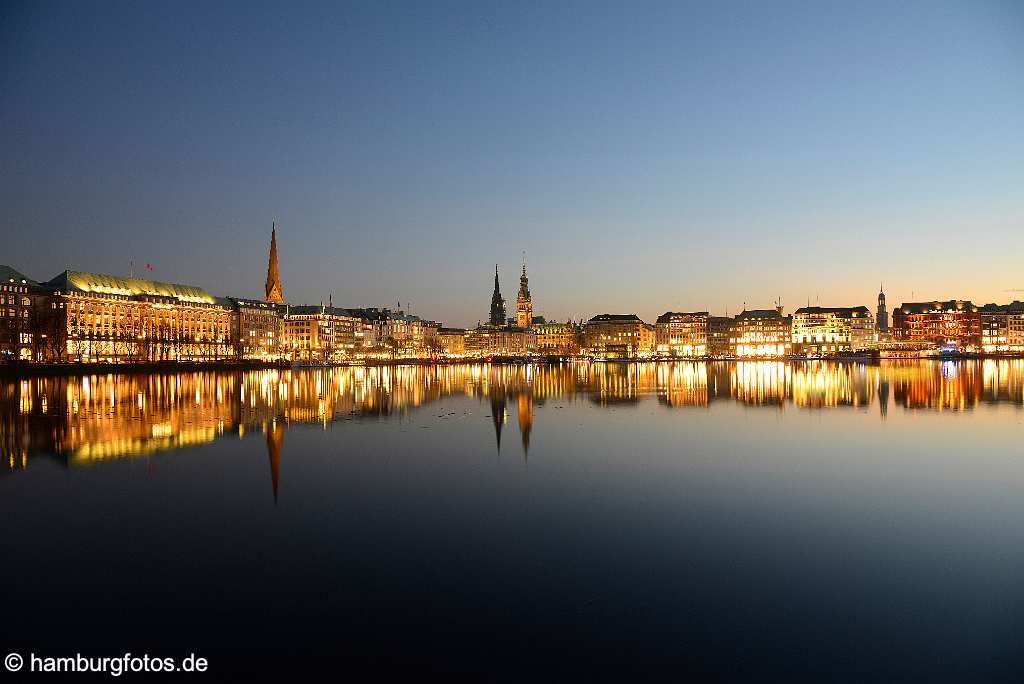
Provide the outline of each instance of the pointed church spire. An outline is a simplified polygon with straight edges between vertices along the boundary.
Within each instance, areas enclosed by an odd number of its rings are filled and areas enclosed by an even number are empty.
[[[276,242],[276,221],[272,225],[272,234],[267,275],[265,290],[265,297],[266,301],[274,303],[283,303],[283,290],[280,275]]]
[[[498,266],[496,263],[495,268],[494,288],[490,310],[489,323],[494,326],[502,326],[506,324],[505,302],[501,295],[500,290],[498,276]]]

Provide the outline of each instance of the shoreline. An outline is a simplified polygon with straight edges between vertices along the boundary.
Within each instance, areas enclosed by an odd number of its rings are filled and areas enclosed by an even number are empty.
[[[815,358],[794,356],[776,359],[751,359],[728,357],[694,358],[659,358],[597,359],[586,357],[507,357],[448,359],[405,359],[358,361],[342,361],[319,364],[272,361],[222,361],[123,363],[8,364],[0,365],[0,377],[37,377],[74,376],[104,374],[155,373],[212,371],[293,370],[353,367],[438,366],[484,363],[500,365],[577,363],[582,362],[620,364],[645,363],[696,363],[768,361],[787,363],[799,363],[818,361],[875,365],[888,361],[922,360],[945,361],[1000,359],[1024,359],[1024,353],[993,354],[974,353],[941,356],[929,355],[890,357],[829,357]]]

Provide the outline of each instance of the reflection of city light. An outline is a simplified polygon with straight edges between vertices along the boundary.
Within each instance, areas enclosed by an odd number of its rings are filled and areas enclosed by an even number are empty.
[[[251,427],[282,421],[285,427],[293,423],[327,423],[357,415],[395,415],[453,396],[488,397],[525,407],[549,397],[586,397],[602,405],[656,401],[672,407],[708,407],[720,400],[780,407],[788,404],[800,408],[863,407],[883,402],[910,410],[969,410],[983,402],[1010,402],[1024,407],[1024,359],[990,359],[982,361],[891,361],[876,365],[822,361],[787,363],[775,361],[713,362],[684,361],[649,363],[483,364],[336,368],[295,371],[256,371],[232,374],[207,372],[144,376],[98,375],[87,378],[13,381],[7,385],[13,434],[26,436],[7,443],[3,455],[11,468],[38,452],[74,454],[74,463],[142,454],[211,440],[225,434],[244,436]],[[497,402],[493,414],[504,420],[509,412]]]

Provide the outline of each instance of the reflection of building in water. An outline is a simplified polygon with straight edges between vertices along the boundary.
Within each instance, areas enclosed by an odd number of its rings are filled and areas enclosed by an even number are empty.
[[[791,383],[792,401],[797,406],[809,408],[848,406],[856,407],[867,406],[872,402],[875,392],[874,377],[878,371],[863,364],[831,364],[823,362],[806,362],[792,366]]]
[[[274,503],[277,503],[277,485],[281,478],[281,446],[284,442],[284,427],[275,420],[266,428],[267,432],[267,454],[270,458],[270,481],[274,488]]]
[[[618,403],[636,403],[643,394],[653,395],[657,393],[657,363],[596,363],[591,365],[591,370],[587,387],[591,401],[603,405]]]
[[[207,443],[226,435],[264,430],[273,480],[278,478],[283,431],[296,424],[327,426],[338,421],[410,414],[419,407],[457,395],[489,402],[497,445],[507,418],[507,401],[515,401],[524,451],[534,442],[533,425],[537,408],[554,399],[561,406],[583,396],[602,406],[638,404],[649,397],[670,407],[703,406],[729,399],[749,405],[781,406],[789,402],[800,408],[871,405],[878,398],[880,415],[886,416],[890,399],[906,409],[965,410],[984,402],[1024,406],[1024,359],[991,359],[982,361],[893,361],[878,366],[820,361],[789,364],[775,361],[638,363],[492,364],[326,368],[289,371],[214,372],[210,371],[143,375],[96,374],[69,378],[38,378],[0,381],[0,447],[7,472],[25,467],[38,454],[57,454],[66,465],[75,466],[116,458],[133,457]]]
[[[890,385],[888,380],[883,379],[879,383],[879,394],[878,392],[880,414],[881,418],[885,419],[887,415],[888,409],[890,389]]]
[[[506,421],[507,412],[506,405],[506,396],[503,388],[492,390],[490,397],[491,412],[492,420],[494,425],[497,449],[500,452],[502,429]]]
[[[790,390],[792,374],[792,366],[783,362],[738,362],[732,365],[731,384],[732,396],[742,403],[754,405],[782,405]]]
[[[517,399],[517,414],[524,455],[524,460],[528,456],[530,437],[534,419],[534,402],[532,392],[525,391],[518,394]]]
[[[929,363],[893,362],[882,367],[881,372],[892,384],[895,402],[909,409],[963,410],[975,407],[981,399],[983,380],[980,363],[946,361]]]
[[[678,362],[676,363],[661,363],[657,365],[656,376],[659,400],[670,406],[694,406],[707,407],[709,402],[708,369],[709,364],[696,362],[690,363]]]
[[[989,402],[1008,402],[1024,407],[1024,359],[989,359],[982,361],[982,384],[983,388],[982,401]]]

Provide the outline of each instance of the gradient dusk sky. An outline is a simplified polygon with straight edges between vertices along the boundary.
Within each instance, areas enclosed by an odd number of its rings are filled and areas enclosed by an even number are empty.
[[[1024,297],[1024,2],[901,2],[439,3],[3,3],[0,20],[0,261],[43,280],[67,268],[128,275],[129,262],[154,264],[153,278],[200,285],[217,294],[261,295],[272,219],[277,221],[285,295],[296,304],[333,300],[343,306],[387,306],[411,301],[411,312],[454,325],[474,324],[487,316],[496,261],[506,299],[514,301],[522,250],[527,252],[536,313],[561,320],[604,312],[637,313],[650,322],[664,310],[768,308],[780,296],[789,311],[806,303],[872,306],[882,280],[891,306],[913,299],[968,298],[980,303]]]

